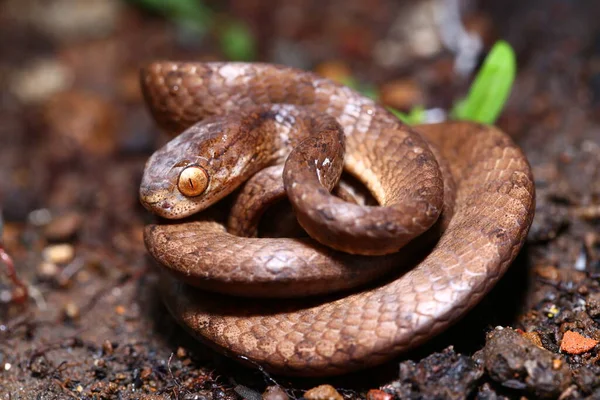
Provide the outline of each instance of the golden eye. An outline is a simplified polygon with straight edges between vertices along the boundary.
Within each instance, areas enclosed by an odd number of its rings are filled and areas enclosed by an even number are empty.
[[[177,185],[179,190],[184,196],[191,197],[197,196],[203,193],[208,188],[209,178],[207,173],[201,166],[189,166],[180,172]]]

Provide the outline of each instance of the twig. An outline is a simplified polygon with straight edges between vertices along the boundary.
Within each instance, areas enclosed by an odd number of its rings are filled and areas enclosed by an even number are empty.
[[[12,258],[6,251],[3,243],[1,239],[3,233],[4,227],[4,220],[2,216],[2,211],[0,208],[0,259],[6,267],[7,275],[10,280],[15,287],[12,292],[11,301],[18,303],[24,303],[28,297],[28,293],[27,286],[19,278],[16,271]]]
[[[7,275],[10,280],[14,286],[12,294],[12,301],[16,303],[24,303],[28,297],[28,290],[26,285],[20,280],[18,276],[12,259],[6,251],[2,242],[0,240],[0,259],[5,266]]]

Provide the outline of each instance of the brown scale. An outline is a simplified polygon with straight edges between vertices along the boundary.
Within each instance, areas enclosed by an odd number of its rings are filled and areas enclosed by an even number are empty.
[[[229,220],[230,231],[254,236],[260,215],[268,203],[282,194],[282,184],[299,221],[312,238],[259,238],[234,235],[207,210],[194,221],[147,226],[144,238],[149,251],[170,274],[163,281],[163,295],[168,308],[179,321],[202,340],[223,351],[276,372],[299,375],[334,375],[384,362],[440,333],[474,306],[496,283],[521,248],[534,213],[534,188],[530,168],[520,149],[499,129],[460,121],[408,128],[379,105],[349,89],[306,72],[274,65],[234,63],[154,63],[142,72],[142,85],[149,108],[162,127],[178,136],[149,159],[140,191],[142,201],[149,210],[166,217],[180,218],[205,209],[242,185]],[[347,202],[329,193],[341,176],[338,149],[344,141],[343,169],[367,187],[380,205],[372,206]],[[238,299],[216,292],[255,297],[299,297],[294,299]],[[353,294],[301,297],[355,288]],[[282,102],[302,107],[271,105]],[[337,122],[344,131],[336,136]]]

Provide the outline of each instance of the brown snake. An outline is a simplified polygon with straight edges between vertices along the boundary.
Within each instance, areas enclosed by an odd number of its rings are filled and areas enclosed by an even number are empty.
[[[299,221],[312,238],[258,238],[233,236],[210,209],[195,220],[149,225],[144,232],[147,249],[175,279],[165,276],[162,287],[166,305],[176,318],[196,336],[220,350],[258,364],[271,371],[299,375],[325,375],[338,374],[378,364],[429,339],[460,318],[490,290],[519,252],[530,226],[534,210],[534,188],[530,168],[520,149],[499,129],[466,122],[452,122],[408,128],[381,106],[345,87],[303,71],[267,64],[162,62],[153,64],[142,71],[142,86],[149,108],[160,125],[172,134],[180,134],[151,157],[146,166],[139,195],[145,207],[157,214],[174,220],[201,211],[240,187],[229,222],[229,231],[251,235],[266,204],[260,201],[263,192],[275,200],[284,192],[273,166],[285,162],[282,184]],[[329,193],[338,181],[342,168],[364,182],[380,206],[353,204]],[[306,299],[243,299],[231,295],[256,297],[297,297],[320,294]]]

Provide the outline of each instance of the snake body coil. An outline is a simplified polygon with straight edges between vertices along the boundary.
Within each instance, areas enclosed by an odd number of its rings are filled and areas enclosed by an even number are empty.
[[[529,165],[519,148],[499,129],[461,121],[407,128],[385,109],[349,89],[309,73],[274,65],[234,63],[154,63],[142,72],[142,85],[149,108],[160,125],[173,134],[181,133],[148,160],[140,191],[142,203],[150,210],[166,218],[182,218],[207,208],[240,187],[228,228],[210,212],[201,214],[198,220],[147,226],[144,238],[149,251],[170,274],[163,284],[165,302],[173,315],[196,336],[223,351],[247,359],[275,372],[299,375],[338,374],[381,363],[439,333],[473,307],[501,277],[522,246],[534,215],[534,189]],[[286,193],[299,221],[313,239],[242,237],[231,233],[252,235],[263,208]],[[340,178],[342,168],[363,182],[378,202],[378,206],[355,204],[330,194]],[[272,301],[264,299],[241,300],[230,295],[258,297],[313,297]],[[376,285],[365,289],[364,284],[378,278]],[[353,289],[353,294],[336,292]]]

